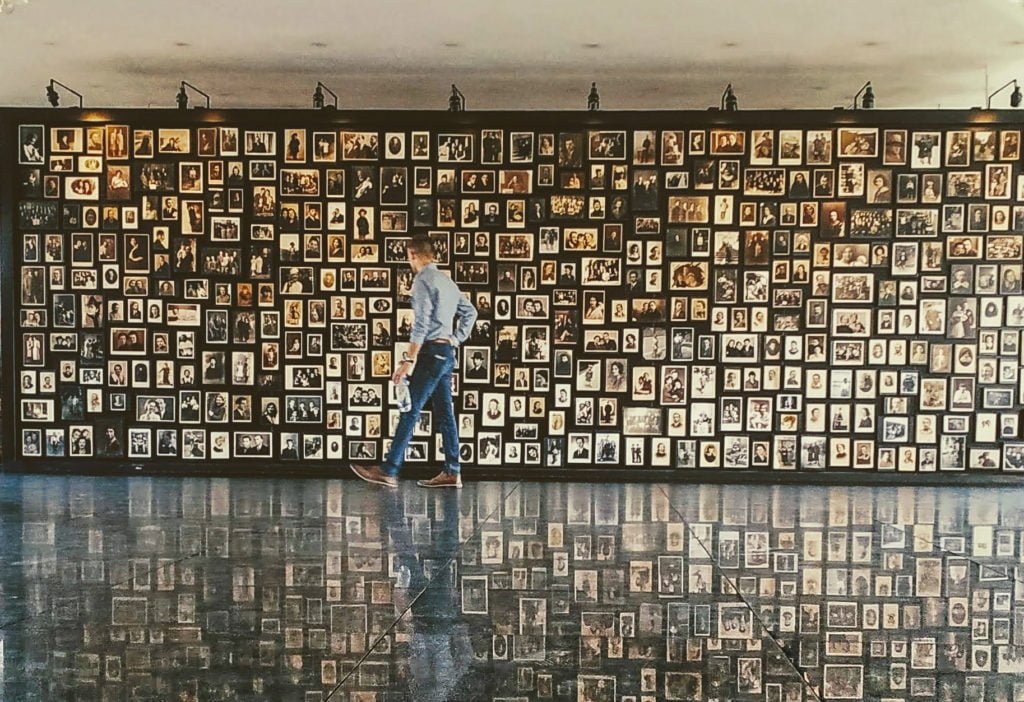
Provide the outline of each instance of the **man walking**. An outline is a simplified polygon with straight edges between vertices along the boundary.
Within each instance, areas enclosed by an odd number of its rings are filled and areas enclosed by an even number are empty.
[[[436,267],[432,244],[428,236],[414,236],[407,246],[408,259],[415,276],[411,290],[413,317],[409,348],[392,377],[394,383],[399,384],[407,374],[412,373],[409,383],[411,409],[402,413],[388,453],[381,465],[359,466],[351,465],[352,472],[365,481],[390,487],[397,487],[397,476],[404,460],[406,450],[423,408],[428,400],[432,400],[433,416],[442,435],[445,465],[441,473],[429,480],[417,482],[421,487],[462,487],[460,471],[459,440],[451,393],[451,376],[455,363],[456,347],[467,340],[477,317],[477,310],[461,293],[456,284]],[[453,334],[453,320],[456,316],[458,320]]]

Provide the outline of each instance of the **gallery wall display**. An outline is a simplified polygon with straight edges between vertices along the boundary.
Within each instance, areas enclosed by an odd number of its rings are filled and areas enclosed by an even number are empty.
[[[687,701],[814,702],[839,700],[970,702],[1015,701],[1024,697],[1024,593],[1020,559],[1024,524],[1017,494],[986,489],[759,487],[470,482],[461,493],[416,490],[380,491],[357,482],[269,480],[28,478],[20,489],[5,482],[5,494],[22,512],[22,536],[4,541],[20,555],[2,560],[8,696],[20,700],[55,699],[253,701],[270,699],[359,702],[418,700],[621,702]]]
[[[412,326],[405,241],[418,232],[432,237],[438,260],[480,312],[452,382],[465,463],[498,466],[893,473],[1024,472],[1020,422],[1024,188],[1018,123],[925,112],[875,113],[654,114],[546,115],[347,114],[334,122],[318,113],[214,112],[208,119],[139,111],[78,123],[61,113],[8,114],[6,161],[14,178],[9,214],[13,305],[6,323],[15,370],[6,399],[16,455],[27,464],[73,458],[130,462],[373,461],[382,458],[399,415],[389,379]],[[427,464],[441,455],[428,406],[409,450],[408,461]]]

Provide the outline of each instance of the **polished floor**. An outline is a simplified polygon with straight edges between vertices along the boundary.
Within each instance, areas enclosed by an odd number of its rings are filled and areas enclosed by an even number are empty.
[[[66,478],[2,476],[0,480],[0,700],[176,701],[259,700],[372,702],[454,700],[645,702],[665,700],[949,700],[1024,701],[1024,489],[751,487],[632,484],[468,483],[462,491],[427,491],[406,483],[395,492],[352,481]]]

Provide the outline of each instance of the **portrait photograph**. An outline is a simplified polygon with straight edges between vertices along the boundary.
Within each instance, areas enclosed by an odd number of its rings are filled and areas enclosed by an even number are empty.
[[[18,163],[26,165],[44,164],[46,159],[46,145],[44,139],[44,125],[19,125],[18,137],[19,143],[19,152]]]
[[[733,154],[745,154],[746,132],[733,130],[711,130],[710,139],[711,148],[710,152],[712,155]]]

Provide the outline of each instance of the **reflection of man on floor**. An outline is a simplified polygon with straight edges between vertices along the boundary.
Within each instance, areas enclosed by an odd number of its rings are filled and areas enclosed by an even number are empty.
[[[433,545],[414,548],[410,529],[403,507],[403,500],[398,491],[381,491],[376,494],[380,500],[380,513],[390,537],[390,548],[394,551],[398,583],[395,594],[395,603],[401,611],[407,606],[412,615],[412,636],[410,642],[410,698],[422,702],[443,702],[450,699],[462,699],[457,690],[473,659],[473,652],[468,630],[457,604],[458,592],[455,587],[454,559],[459,547],[459,501],[457,491],[443,491],[434,504],[439,513],[432,524]]]

